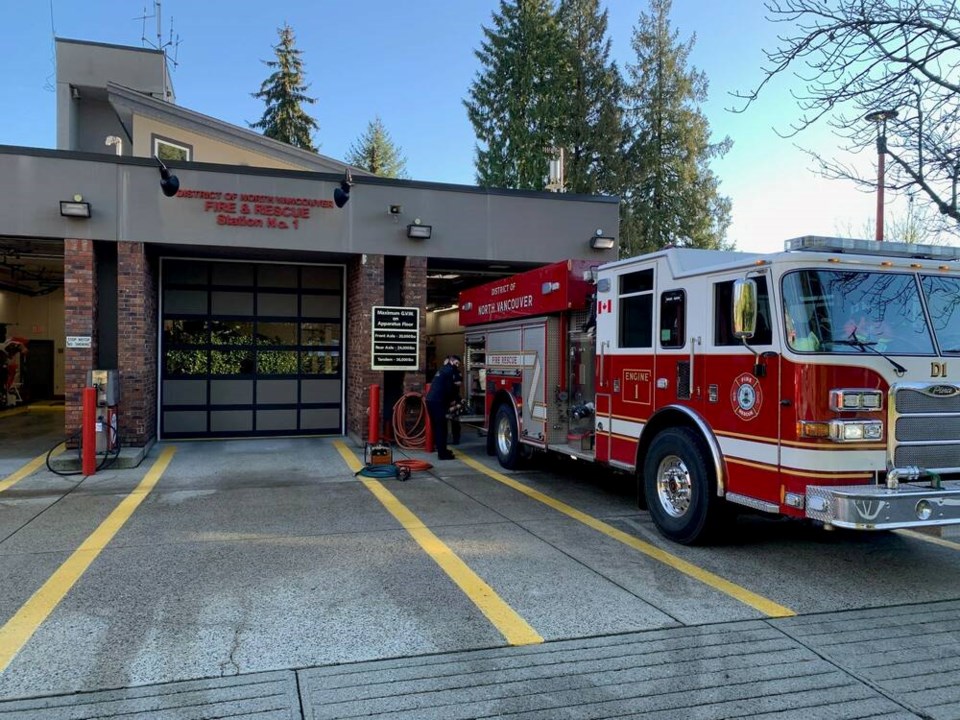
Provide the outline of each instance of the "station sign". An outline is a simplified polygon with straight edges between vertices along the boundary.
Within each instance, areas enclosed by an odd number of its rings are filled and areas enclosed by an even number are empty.
[[[371,370],[392,370],[415,371],[419,369],[420,311],[416,307],[373,306],[372,311],[372,334]]]

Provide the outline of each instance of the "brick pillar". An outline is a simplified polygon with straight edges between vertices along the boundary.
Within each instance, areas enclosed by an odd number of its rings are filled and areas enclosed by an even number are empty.
[[[82,389],[86,386],[88,370],[94,369],[98,357],[97,318],[97,285],[95,244],[93,240],[65,239],[64,244],[64,283],[65,335],[69,337],[91,337],[91,348],[65,348],[65,433],[67,437],[80,430],[82,414]],[[78,440],[70,442],[70,447],[77,447]]]
[[[370,384],[382,383],[382,373],[371,371],[371,307],[384,304],[384,256],[369,254],[352,258],[347,265],[347,332],[348,336],[346,374],[346,434],[359,441],[366,440],[368,427],[367,415]]]
[[[427,290],[427,258],[407,256],[403,273],[403,284],[402,289],[404,306],[420,308],[420,332],[418,353],[419,361],[419,370],[415,372],[407,372],[404,376],[404,390],[408,392],[422,392],[425,384],[426,350],[426,312]]]
[[[146,246],[138,242],[117,242],[118,367],[120,378],[120,435],[122,443],[127,446],[144,447],[156,434],[157,370],[157,280],[155,265],[147,255]]]

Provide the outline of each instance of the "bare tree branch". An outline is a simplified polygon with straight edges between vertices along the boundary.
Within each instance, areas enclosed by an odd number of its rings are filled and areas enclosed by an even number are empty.
[[[886,123],[886,149],[892,160],[886,185],[895,191],[907,191],[925,198],[949,224],[949,232],[958,232],[960,217],[956,199],[960,158],[960,14],[957,0],[766,0],[768,19],[782,27],[775,49],[765,51],[767,62],[760,82],[751,90],[732,93],[740,103],[731,110],[744,113],[779,76],[790,76],[801,84],[791,90],[799,114],[776,131],[783,137],[795,137],[816,123],[826,123],[840,139],[840,152],[857,153],[870,148],[881,128],[864,120],[865,115],[875,110],[897,110],[897,118]],[[825,176],[849,179],[861,186],[876,187],[876,181],[861,177],[847,166],[812,153]]]

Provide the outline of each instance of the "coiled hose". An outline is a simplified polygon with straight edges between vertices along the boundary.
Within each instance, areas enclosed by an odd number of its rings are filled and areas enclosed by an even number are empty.
[[[394,404],[392,417],[394,437],[399,447],[410,450],[415,449],[424,449],[426,445],[428,421],[428,416],[425,401],[421,393],[408,391]]]
[[[395,441],[399,447],[407,450],[422,449],[426,448],[428,424],[428,415],[424,398],[421,393],[411,391],[404,394],[395,404],[393,408],[392,424]],[[434,466],[427,461],[407,458],[394,461],[394,465],[406,471],[407,476],[414,471],[430,470]]]

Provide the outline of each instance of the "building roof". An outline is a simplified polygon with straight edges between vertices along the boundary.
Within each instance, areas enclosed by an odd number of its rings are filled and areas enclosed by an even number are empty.
[[[125,86],[110,82],[107,87],[109,101],[118,114],[128,133],[132,138],[132,118],[134,114],[149,117],[161,122],[177,126],[196,133],[286,162],[300,166],[305,170],[339,173],[349,169],[353,174],[366,176],[372,174],[367,171],[323,155],[289,145],[254,132],[168,102],[164,102]]]

